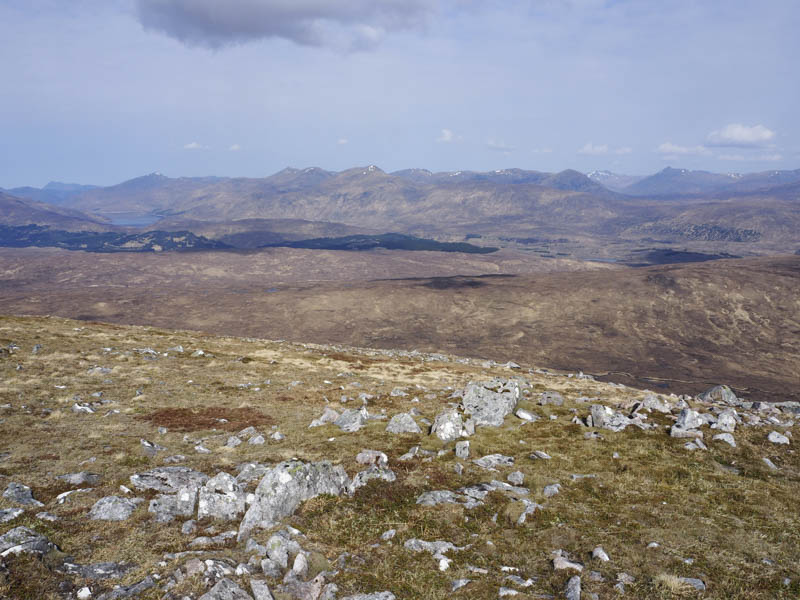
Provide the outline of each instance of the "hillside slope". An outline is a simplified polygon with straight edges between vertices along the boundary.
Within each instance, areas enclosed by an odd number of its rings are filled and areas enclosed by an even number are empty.
[[[797,598],[800,586],[796,501],[800,488],[800,463],[794,450],[798,404],[776,407],[741,401],[723,388],[704,398],[668,396],[578,377],[450,356],[287,343],[45,319],[0,317],[0,588],[0,597],[22,600],[155,598],[320,600],[474,599],[563,597],[712,598],[748,600]]]

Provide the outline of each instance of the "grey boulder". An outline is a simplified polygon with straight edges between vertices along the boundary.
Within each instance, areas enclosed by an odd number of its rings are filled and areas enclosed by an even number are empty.
[[[444,442],[454,441],[462,436],[463,425],[461,416],[456,409],[447,409],[437,415],[431,428],[431,434],[436,436]]]
[[[91,486],[95,486],[102,480],[102,476],[99,474],[88,472],[80,472],[78,473],[66,474],[56,477],[57,480],[62,481],[72,486],[82,486],[86,485]]]
[[[230,579],[223,578],[208,592],[200,596],[198,600],[254,600],[249,594]]]
[[[179,517],[190,517],[194,515],[198,492],[197,488],[182,488],[175,494],[160,494],[154,499],[150,501],[148,511],[154,514],[157,522],[169,522]]]
[[[233,476],[223,472],[208,480],[198,493],[198,509],[197,518],[210,517],[223,520],[236,520],[245,510],[246,493]]]
[[[141,499],[131,499],[114,496],[109,496],[100,499],[94,504],[89,513],[90,520],[121,521],[128,519],[141,501]]]
[[[495,379],[488,382],[478,383],[470,382],[462,394],[462,403],[465,413],[471,415],[476,426],[502,426],[506,416],[514,412],[517,407],[520,396],[520,391],[518,383],[512,380]]]
[[[3,493],[3,497],[15,503],[27,506],[33,506],[40,507],[44,504],[33,498],[31,488],[23,484],[11,482]]]
[[[397,479],[395,473],[389,468],[372,465],[367,469],[356,474],[353,479],[348,490],[351,495],[358,489],[365,486],[370,480],[382,480],[388,482],[393,482]]]
[[[274,526],[282,519],[292,514],[301,502],[323,494],[338,496],[346,490],[350,481],[344,469],[339,465],[335,466],[327,461],[307,463],[297,460],[289,460],[279,464],[268,472],[258,485],[253,502],[245,514],[240,526],[238,536],[239,541],[245,540],[254,528],[268,528]]]
[[[13,529],[0,536],[0,557],[4,557],[17,554],[35,554],[42,555],[47,553],[52,550],[58,548],[48,538],[24,526],[20,526]]]
[[[734,392],[726,385],[718,385],[698,395],[698,399],[705,402],[714,403],[735,404],[738,399]]]
[[[334,422],[342,431],[349,432],[355,432],[362,428],[366,423],[368,419],[368,414],[365,407],[360,408],[362,409],[346,409]]]
[[[422,433],[422,430],[409,413],[400,413],[393,416],[387,425],[386,432],[396,434],[409,433],[417,434]]]
[[[200,487],[208,480],[208,476],[202,473],[184,466],[168,466],[155,468],[151,470],[130,476],[130,481],[137,489],[144,490],[150,489],[164,493],[176,493],[182,488]]]

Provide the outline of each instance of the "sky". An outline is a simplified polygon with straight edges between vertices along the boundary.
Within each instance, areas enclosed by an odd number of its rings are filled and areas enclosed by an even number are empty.
[[[649,174],[669,166],[727,173],[800,168],[800,2],[794,0],[310,0],[0,0],[0,187],[41,186],[52,180],[107,185],[156,171],[173,177],[206,175],[264,177],[288,166],[340,170],[374,163],[388,172],[412,167],[440,171],[520,168],[546,171],[606,169],[625,174]]]

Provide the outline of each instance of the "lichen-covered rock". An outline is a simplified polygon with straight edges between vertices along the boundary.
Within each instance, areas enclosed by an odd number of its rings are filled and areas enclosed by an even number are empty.
[[[24,513],[24,509],[14,508],[9,509],[0,509],[0,524],[12,521],[20,516]]]
[[[722,403],[732,405],[737,404],[738,398],[728,385],[718,385],[698,395],[698,399],[705,402],[714,403]]]
[[[88,515],[90,519],[94,520],[117,521],[127,520],[142,500],[138,498],[134,499],[125,498],[114,496],[110,496],[99,499],[93,506]]]
[[[393,482],[397,479],[395,473],[389,468],[372,465],[367,469],[356,474],[353,479],[348,491],[351,495],[358,489],[364,486],[371,480],[382,480],[388,482]]]
[[[510,456],[506,456],[501,454],[490,454],[492,455],[487,455],[478,459],[473,460],[473,463],[487,470],[496,470],[496,467],[509,467],[514,465],[514,458]]]
[[[336,425],[343,431],[352,433],[357,431],[366,424],[369,416],[365,407],[357,410],[353,409],[347,409],[335,420],[334,424]]]
[[[175,494],[161,494],[154,499],[150,501],[148,511],[154,514],[157,522],[169,522],[179,517],[190,517],[194,515],[195,507],[197,502],[198,488],[182,488]]]
[[[389,433],[397,434],[408,433],[413,433],[417,434],[422,433],[422,430],[409,413],[400,413],[393,416],[387,425],[386,430]]]
[[[72,486],[81,486],[86,485],[93,486],[98,484],[102,480],[102,476],[100,474],[83,471],[78,473],[66,474],[56,477],[57,480],[62,481]]]
[[[334,410],[329,407],[326,407],[323,412],[322,416],[319,418],[314,420],[308,427],[311,428],[322,426],[329,423],[335,423],[340,416],[338,412]]]
[[[237,519],[245,510],[246,493],[233,476],[223,472],[208,480],[198,491],[198,508],[197,519],[208,517],[229,521]]]
[[[350,480],[341,465],[334,466],[328,461],[312,463],[305,463],[298,460],[291,460],[280,463],[266,474],[257,487],[254,500],[241,523],[238,536],[239,541],[246,539],[255,527],[268,528],[277,524],[281,519],[292,514],[302,501],[324,494],[338,496],[346,490]]]
[[[512,413],[516,409],[520,396],[520,391],[518,383],[512,380],[495,379],[488,382],[478,383],[470,382],[462,394],[462,403],[465,413],[471,415],[476,426],[502,426],[507,415]]]
[[[774,444],[783,445],[789,445],[790,441],[788,437],[776,431],[773,431],[768,434],[768,441]]]
[[[648,394],[644,399],[642,403],[642,408],[652,412],[654,410],[663,414],[667,414],[671,412],[671,408],[669,404],[654,394]]]
[[[20,526],[9,531],[0,536],[0,557],[5,557],[17,554],[32,554],[43,555],[57,548],[48,538],[24,526]]]
[[[463,428],[462,418],[458,411],[454,409],[448,409],[436,415],[430,433],[437,436],[441,440],[445,442],[453,441],[461,437]]]
[[[8,485],[2,496],[4,498],[21,505],[40,507],[44,505],[34,498],[32,494],[31,488],[23,484],[12,482],[8,484]]]
[[[737,423],[737,413],[733,408],[722,411],[718,416],[716,422],[711,425],[711,429],[716,429],[722,432],[730,433],[734,433]]]
[[[202,595],[198,600],[254,600],[249,594],[230,579],[225,578],[221,580],[207,593]]]
[[[554,391],[545,391],[540,394],[539,401],[539,405],[548,405],[561,406],[564,404],[564,400],[563,396],[559,393]]]
[[[686,408],[681,411],[675,424],[675,427],[685,430],[696,429],[707,423],[706,422],[697,411]]]
[[[130,480],[136,489],[145,490],[150,489],[164,493],[176,493],[182,488],[198,488],[208,480],[208,476],[202,473],[184,466],[159,467],[142,473],[131,475]]]

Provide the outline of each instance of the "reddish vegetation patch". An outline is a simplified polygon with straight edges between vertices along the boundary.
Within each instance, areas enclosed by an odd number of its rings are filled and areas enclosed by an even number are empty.
[[[208,429],[220,429],[228,431],[238,431],[249,426],[275,425],[274,418],[262,413],[257,409],[248,407],[240,408],[209,407],[200,409],[180,408],[169,408],[161,409],[147,415],[140,417],[156,426],[162,426],[174,431],[180,431],[184,432]]]

